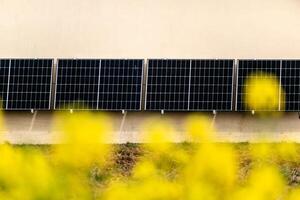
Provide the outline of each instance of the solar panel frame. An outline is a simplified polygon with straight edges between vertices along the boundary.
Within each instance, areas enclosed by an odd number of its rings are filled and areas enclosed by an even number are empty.
[[[300,110],[300,60],[298,59],[284,59],[283,61],[282,59],[281,77],[280,81],[281,85],[281,89],[283,90],[281,94],[281,98],[284,99],[284,108],[279,109],[282,111],[289,112],[299,112]],[[287,71],[289,71],[289,73],[287,76]]]
[[[275,72],[277,73],[270,73],[261,69],[257,69],[252,71],[248,75],[248,76],[252,73],[256,71],[260,71],[270,75],[274,75],[276,76],[279,83],[279,86],[281,86],[280,79],[281,81],[281,60],[279,59],[238,59],[237,62],[237,67],[236,72],[237,70],[236,81],[236,96],[235,107],[235,111],[253,111],[250,109],[246,109],[243,101],[242,100],[243,92],[240,91],[244,89],[239,82],[241,80],[245,81],[245,77],[246,78],[243,74],[243,76],[240,75],[241,71],[240,72],[241,66],[241,62],[249,62],[253,61],[258,62],[277,62],[277,66],[275,70],[279,70]],[[280,107],[281,101],[280,99],[281,95],[281,90],[280,92],[281,87],[279,87],[279,93],[278,91],[279,97],[278,95],[279,101],[278,109],[274,110],[267,109],[259,110],[254,110],[257,111],[280,111]],[[260,67],[255,67],[258,68]],[[242,77],[241,79],[239,78]]]
[[[189,111],[220,111],[224,112],[233,110],[233,85],[234,81],[235,61],[234,59],[191,59],[191,75],[190,92]],[[218,73],[220,68],[223,72],[227,72],[226,74]],[[203,100],[199,99],[199,94],[202,94]],[[204,99],[209,99],[211,94],[212,100],[205,101]],[[224,86],[226,86],[226,91],[224,92]],[[212,77],[210,72],[213,70]],[[208,84],[205,83],[205,80],[208,81]],[[199,83],[203,80],[203,84]],[[214,83],[210,84],[211,80]],[[198,99],[195,96],[197,93]],[[224,100],[224,93],[226,99]],[[200,101],[202,105],[199,105]],[[220,99],[220,94],[222,96]],[[208,63],[208,66],[205,65]],[[216,79],[217,83],[215,84]],[[209,88],[212,87],[212,90]],[[203,103],[206,102],[206,105]],[[198,85],[195,81],[197,81]]]
[[[101,59],[95,58],[59,58],[58,60],[57,58],[56,73],[55,91],[54,100],[54,110],[98,110],[98,104],[99,78],[101,63]],[[92,84],[80,83],[77,84],[79,88],[79,86],[84,86],[84,91],[87,84],[88,86],[92,85],[97,87],[93,93],[95,95],[96,93],[95,101],[83,100],[79,98],[79,101],[83,101],[78,103],[77,97],[73,97],[76,99],[75,100],[67,99],[60,100],[58,99],[61,92],[59,92],[59,85],[60,71],[59,66],[60,68],[60,63],[64,61],[66,62],[75,62],[75,63],[75,70],[77,67],[77,63],[76,62],[82,62],[92,61],[96,62],[96,66],[89,66],[91,70],[96,70],[96,74],[92,77],[97,78],[96,84]],[[78,75],[76,75],[80,80],[84,80],[85,76],[81,76],[81,72],[78,77]],[[69,63],[67,67],[65,65],[65,68],[70,67],[74,67],[74,66],[69,66],[70,63]],[[76,86],[76,84],[71,85],[71,83],[68,85],[72,86]],[[82,67],[83,68],[87,68],[85,67],[79,66],[78,68]],[[61,106],[62,102],[65,105]],[[85,91],[83,92],[89,94],[87,93],[89,92]],[[97,68],[97,61],[98,63],[99,61],[98,66]],[[76,90],[76,88],[75,87],[74,91]],[[76,93],[74,92],[74,96]],[[67,70],[66,73],[68,73]],[[66,95],[65,98],[67,98]]]
[[[53,68],[54,58],[10,58],[9,80],[8,87],[7,95],[6,110],[50,110],[51,106],[52,83],[53,75]],[[25,84],[22,80],[28,80]],[[13,71],[18,68],[18,72]],[[19,85],[23,89],[19,90]],[[24,66],[21,67],[23,61]],[[38,65],[42,63],[42,67]],[[22,72],[24,74],[17,74]],[[27,97],[29,93],[31,96]],[[25,94],[25,100],[23,98]],[[39,99],[36,97],[39,95]],[[24,85],[26,87],[24,90]],[[36,68],[36,70],[32,69]],[[39,83],[36,82],[39,81]]]
[[[144,68],[145,64],[144,59],[118,59],[114,58],[110,59],[106,58],[101,60],[101,67],[99,75],[98,107],[97,110],[110,111],[118,111],[122,110],[131,111],[142,111],[142,97],[144,74]],[[114,75],[115,72],[121,73],[121,68],[124,68],[123,73],[124,77],[120,76],[122,79],[117,78],[117,83],[112,85],[112,91],[108,91],[102,87],[100,87],[103,79],[107,79],[115,81],[114,77],[119,77]],[[110,66],[112,69],[112,74],[105,74],[109,76],[103,76],[102,71],[106,65],[108,61],[111,65],[111,61],[114,66]],[[122,98],[118,100],[115,98],[107,99],[108,96],[106,95],[101,96],[101,94],[109,94],[109,93],[117,95],[122,95]],[[130,86],[132,91],[127,87],[123,87],[124,85]],[[109,104],[113,101],[116,105]],[[117,71],[114,71],[114,68],[117,68]],[[122,85],[121,89],[117,87]],[[136,69],[131,66],[135,65]],[[116,66],[116,62],[118,62],[118,66]],[[137,81],[135,83],[129,81]],[[126,63],[128,68],[125,67]],[[104,104],[106,100],[106,105]],[[102,105],[99,103],[102,102]],[[111,72],[111,70],[108,71]]]
[[[190,77],[191,63],[191,59],[161,59],[157,58],[159,59],[147,59],[147,67],[146,84],[145,105],[145,110],[152,111],[162,111],[160,110],[169,111],[188,111],[189,104],[188,102],[189,94],[188,96],[189,89]],[[182,99],[175,108],[169,108],[173,105],[169,104],[169,105],[165,103],[164,101],[156,100],[149,100],[149,93],[150,95],[149,89],[151,89],[151,93],[152,93],[152,89],[150,86],[154,84],[148,82],[153,80],[148,77],[150,77],[150,73],[149,71],[151,64],[150,62],[155,62],[153,61],[160,62],[165,62],[164,67],[165,68],[167,69],[168,65],[168,64],[173,65],[172,62],[175,62],[175,66],[177,61],[186,63],[184,64],[186,69],[184,70],[188,70],[188,77],[186,73],[186,72],[184,73],[183,74],[182,78],[183,84],[182,88],[178,88],[179,90],[179,94],[181,89],[183,89],[183,95],[181,99]],[[172,71],[175,75],[171,76],[165,76],[165,79],[168,83],[168,79],[169,77],[169,82],[171,83],[166,86],[165,90],[167,90],[167,86],[170,86],[174,84],[171,84],[172,78],[176,79],[176,77],[181,77],[176,75],[176,72]],[[164,79],[163,75],[159,75],[162,81]],[[177,101],[173,100],[175,101],[169,101],[169,103],[177,103]],[[151,102],[155,102],[155,105],[150,106]],[[164,102],[163,107],[160,106],[161,102]],[[184,82],[188,80],[188,85]],[[188,86],[187,90],[186,90],[185,86]],[[169,90],[172,88],[168,88]],[[159,94],[155,94],[156,96]],[[180,83],[179,86],[177,87],[180,87]],[[177,68],[173,66],[176,69]],[[155,85],[159,85],[159,83],[158,84]],[[152,78],[152,73],[151,76]],[[157,75],[156,78],[157,80]],[[162,97],[161,95],[160,98]],[[167,74],[167,70],[166,71]],[[180,74],[181,75],[181,71]]]
[[[0,59],[0,110],[5,110],[7,106],[7,96],[9,84],[9,77],[10,63],[10,59]]]
[[[146,62],[146,68],[145,72],[146,72],[145,76],[144,76],[146,80],[145,86],[145,90],[144,103],[144,110],[147,110],[147,100],[148,86],[148,81],[149,67],[149,59],[147,59]]]

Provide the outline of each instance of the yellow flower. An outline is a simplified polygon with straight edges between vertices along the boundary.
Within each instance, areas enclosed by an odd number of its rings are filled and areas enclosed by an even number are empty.
[[[254,158],[256,160],[266,161],[267,160],[271,157],[274,156],[274,150],[271,144],[262,141],[261,143],[250,144],[251,146],[250,152],[253,159]]]
[[[255,168],[251,172],[248,183],[247,183],[246,187],[243,188],[237,191],[238,192],[234,195],[234,199],[241,200],[239,199],[250,200],[273,200],[282,199],[283,196],[286,189],[285,184],[285,182],[282,176],[278,170],[274,167],[269,165],[265,165],[265,166]]]
[[[175,138],[175,133],[174,129],[170,126],[170,123],[163,121],[160,119],[151,119],[146,121],[143,127],[144,129],[143,139],[146,145],[145,146],[151,150],[158,153],[168,153],[173,146],[172,142],[173,142],[176,137]]]
[[[0,109],[0,144],[3,143],[4,139],[3,135],[4,135],[5,128],[4,123],[2,111]],[[0,100],[1,102],[1,98]]]
[[[293,189],[290,193],[288,198],[286,199],[291,200],[299,200],[300,196],[300,190],[298,187],[297,189]]]
[[[131,188],[129,188],[128,184],[120,182],[113,182],[106,190],[103,195],[100,199],[109,200],[116,200],[121,199],[132,200],[136,199],[135,197],[136,193],[133,192]]]
[[[253,110],[278,110],[280,101],[279,93],[280,89],[280,86],[277,77],[263,73],[264,72],[258,72],[255,74],[250,75],[246,81],[245,88],[244,87],[245,98],[245,102],[244,102],[247,108]]]
[[[20,182],[21,178],[20,173],[22,169],[23,161],[22,155],[10,145],[1,145],[0,148],[0,153],[1,157],[0,162],[0,183],[6,187],[10,188],[16,183]]]
[[[186,124],[188,136],[190,137],[192,142],[205,142],[210,141],[213,139],[215,131],[212,125],[212,122],[206,117],[199,115],[192,115],[187,119]]]
[[[298,160],[299,158],[297,147],[298,146],[294,143],[290,142],[281,142],[283,143],[279,143],[277,150],[280,157],[281,158],[285,160],[294,161]]]
[[[63,128],[62,135],[59,136],[61,144],[55,146],[55,152],[54,156],[59,160],[57,161],[74,166],[89,166],[90,164],[99,162],[102,163],[107,155],[108,157],[110,146],[106,143],[112,134],[112,126],[110,121],[105,115],[82,112],[81,113],[71,114],[64,114],[59,116],[57,119],[61,121]]]
[[[154,178],[157,174],[157,170],[153,162],[152,162],[148,160],[144,160],[137,163],[133,171],[133,177],[137,179],[141,179]]]
[[[196,153],[192,157],[190,163],[187,164],[184,173],[185,185],[199,184],[198,183],[210,185],[214,188],[218,188],[218,195],[222,194],[223,197],[230,191],[232,190],[236,181],[237,175],[237,165],[235,153],[229,145],[222,144],[204,143],[206,144],[201,144],[199,148]]]

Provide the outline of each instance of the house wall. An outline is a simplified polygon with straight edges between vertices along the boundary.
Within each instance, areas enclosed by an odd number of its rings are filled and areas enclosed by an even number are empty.
[[[127,58],[233,58],[300,58],[300,0],[294,0],[0,0],[0,57],[52,57],[57,58],[68,57]]]
[[[295,0],[0,0],[0,57],[29,57],[78,58],[83,57],[92,58],[300,58],[300,0]],[[259,134],[265,131],[274,133],[275,138],[280,139],[279,136],[300,142],[298,117],[295,113],[267,123],[269,128],[274,124],[279,125],[272,129],[265,130],[265,121],[256,121],[246,114],[246,116],[235,113],[230,113],[217,117],[216,126],[231,141],[247,141],[251,139],[253,132]],[[51,143],[52,124],[54,112],[38,113],[35,121],[31,113],[4,112],[8,141],[15,143]],[[125,121],[125,135],[120,133],[120,138],[116,141],[123,142],[129,141],[135,142],[140,132],[138,119],[143,120],[147,118],[149,114],[139,113]],[[116,123],[115,127],[118,133],[122,116],[120,112],[118,117],[114,116]],[[183,119],[183,114],[173,114],[179,119]],[[231,133],[238,133],[234,137]],[[176,120],[173,124],[178,124]]]

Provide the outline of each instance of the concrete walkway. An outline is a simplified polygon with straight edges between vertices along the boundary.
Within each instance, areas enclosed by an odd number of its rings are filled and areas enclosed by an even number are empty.
[[[249,112],[245,113],[227,112],[229,113],[219,113],[215,116],[211,113],[201,113],[209,118],[217,130],[216,141],[227,142],[255,142],[262,138],[266,138],[270,141],[291,141],[300,142],[300,121],[298,117],[298,113],[281,113],[281,116],[271,117],[260,117],[257,115],[252,115]],[[4,113],[4,117],[6,125],[6,130],[4,133],[4,137],[8,142],[16,144],[46,144],[57,143],[56,139],[52,137],[53,133],[62,131],[60,125],[53,126],[55,112],[44,112],[38,112],[35,116],[29,112],[8,112]],[[141,125],[145,123],[145,120],[156,117],[163,121],[167,121],[171,124],[175,131],[175,136],[172,140],[175,142],[185,141],[185,119],[193,113],[180,112],[168,112],[162,115],[158,112],[129,112],[125,115],[119,112],[107,113],[113,121],[114,129],[114,136],[110,142],[117,143],[122,143],[131,142],[135,143],[142,142],[141,136],[143,132]]]

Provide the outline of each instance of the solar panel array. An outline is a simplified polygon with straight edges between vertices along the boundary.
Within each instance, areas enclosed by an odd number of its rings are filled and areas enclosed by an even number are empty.
[[[148,62],[147,85],[146,100],[146,110],[161,110],[184,111],[188,110],[195,111],[208,111],[215,110],[228,111],[232,110],[232,102],[233,70],[234,60],[186,60],[150,59]]]
[[[54,110],[76,109],[107,110],[141,110],[144,60],[140,59],[59,59],[57,64],[55,82],[53,78],[53,59],[0,59],[0,109],[11,110],[51,110],[51,102],[52,84],[55,84]],[[245,103],[246,88],[249,86],[248,77],[259,79],[263,75],[268,75],[277,77],[279,85],[278,94],[272,101],[281,101],[286,104],[280,104],[273,111],[300,111],[300,60],[248,60],[244,59],[238,60],[237,71],[234,70],[234,60],[224,59],[204,59],[200,60],[192,59],[148,59],[145,104],[145,110],[188,111],[210,111],[214,110],[221,111],[246,111],[250,110]],[[233,81],[236,72],[236,82]],[[234,84],[236,88],[235,94],[233,88]],[[235,102],[235,109],[231,108]],[[235,95],[236,99],[232,100]]]
[[[126,59],[59,59],[57,67],[57,81],[56,86],[55,109],[61,110],[68,109],[116,110],[141,110],[141,99],[142,95],[141,90],[142,86],[143,60]]]

